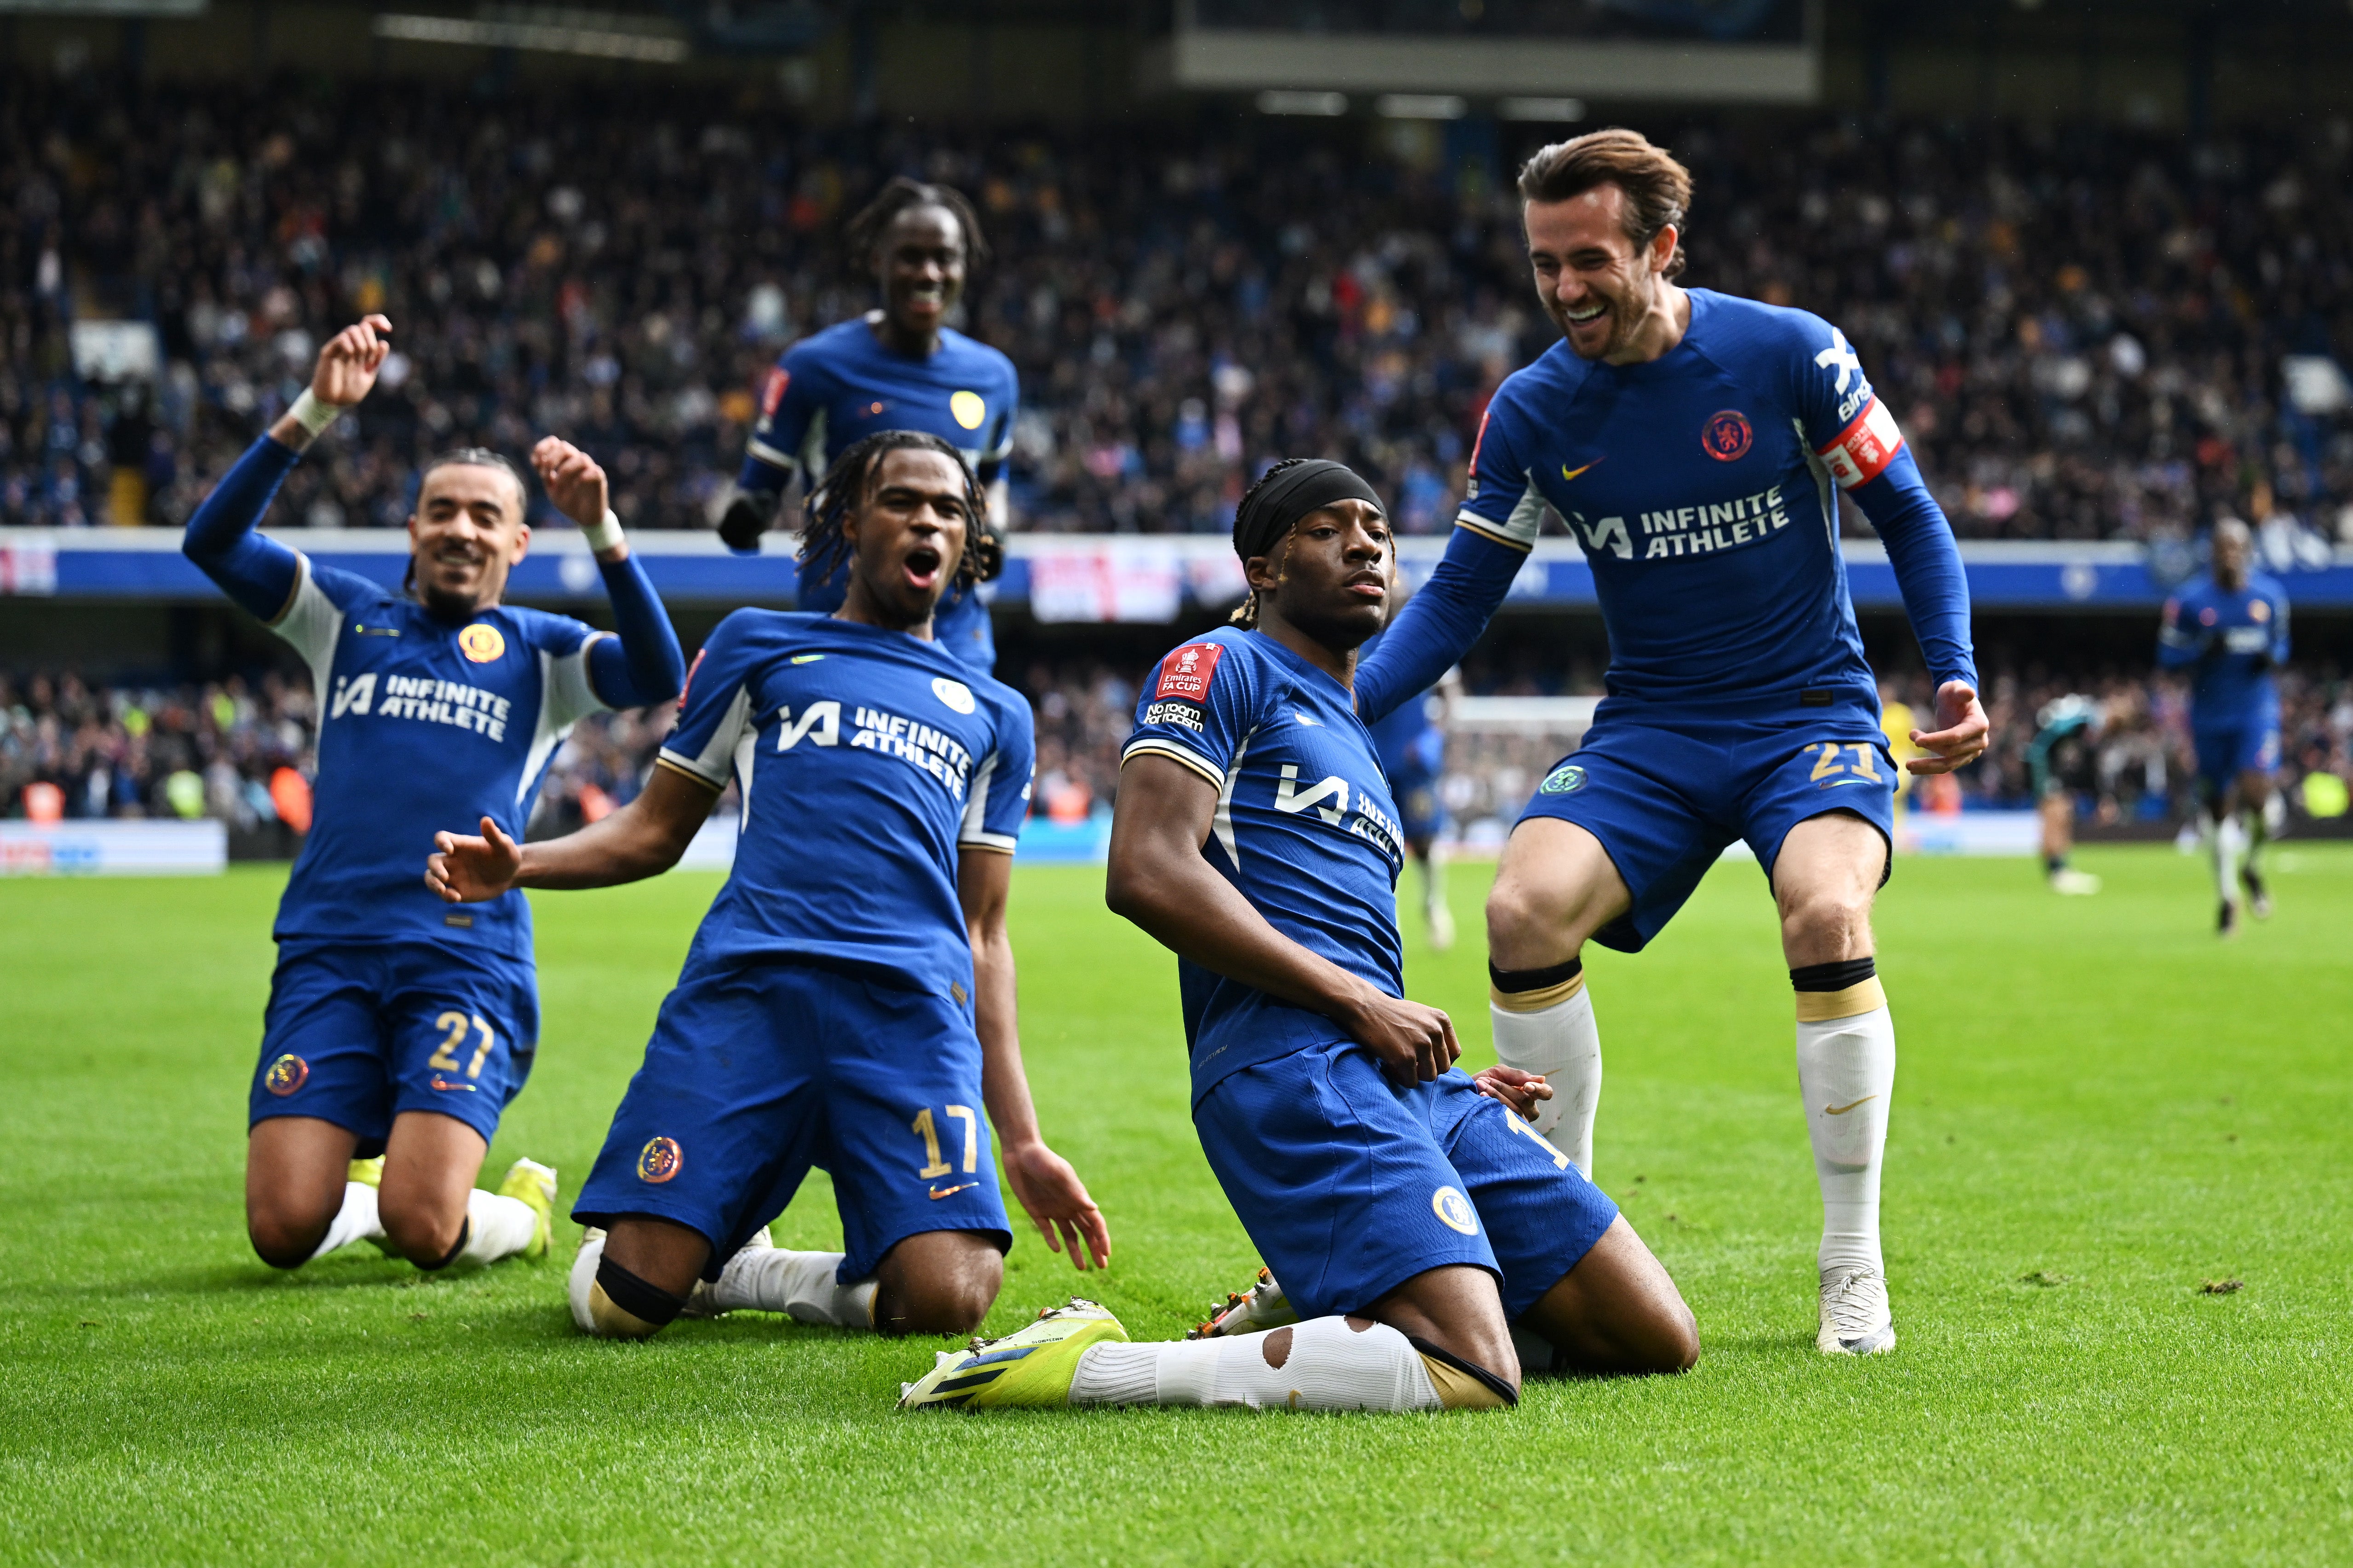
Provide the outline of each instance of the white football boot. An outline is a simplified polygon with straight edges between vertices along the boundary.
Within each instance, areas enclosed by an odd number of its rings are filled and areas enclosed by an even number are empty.
[[[1867,1355],[1893,1351],[1896,1342],[1884,1276],[1874,1269],[1858,1268],[1841,1270],[1823,1279],[1819,1289],[1820,1324],[1816,1346],[1821,1353],[1838,1355]]]
[[[1297,1323],[1301,1320],[1270,1270],[1261,1266],[1256,1281],[1247,1293],[1229,1293],[1223,1304],[1213,1304],[1211,1317],[1186,1335],[1188,1340],[1221,1337],[1273,1329]]]

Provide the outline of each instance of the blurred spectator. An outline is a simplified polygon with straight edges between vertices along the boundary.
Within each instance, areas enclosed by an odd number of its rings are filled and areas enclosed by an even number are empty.
[[[1409,531],[1444,531],[1487,395],[1554,336],[1530,301],[1507,168],[1366,154],[1360,127],[1259,120],[1004,134],[818,130],[621,85],[482,95],[410,82],[204,87],[14,73],[0,89],[0,522],[181,521],[241,446],[294,395],[317,340],[365,310],[390,313],[398,347],[374,397],[287,484],[281,523],[387,527],[405,517],[422,455],[467,441],[519,452],[537,432],[564,431],[604,459],[629,527],[701,527],[737,460],[757,376],[786,341],[863,310],[871,289],[842,267],[840,220],[891,173],[952,181],[974,195],[999,252],[968,298],[966,328],[1013,355],[1025,382],[1011,476],[1024,526],[1050,531],[1221,531],[1248,475],[1282,453],[1338,456],[1376,477]],[[2238,132],[2195,147],[2158,132],[1796,120],[1651,124],[1697,174],[1688,281],[1820,311],[1853,339],[1962,533],[2007,537],[2181,539],[2226,509],[2257,523],[2274,570],[2325,557],[2327,539],[2353,534],[2353,390],[2335,357],[2348,337],[2353,221],[2342,126]],[[78,381],[67,346],[68,313],[153,321],[165,362],[153,387]]]

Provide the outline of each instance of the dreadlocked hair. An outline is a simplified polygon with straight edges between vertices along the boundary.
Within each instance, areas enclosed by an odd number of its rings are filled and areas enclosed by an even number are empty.
[[[849,516],[871,497],[884,456],[895,450],[934,451],[952,458],[963,481],[967,517],[965,543],[955,567],[954,585],[968,589],[979,579],[984,507],[974,471],[955,447],[935,434],[908,430],[885,430],[862,438],[842,453],[805,501],[801,542],[797,554],[804,582],[826,582],[847,563],[851,549],[843,528]]]
[[[918,206],[942,207],[955,218],[962,233],[967,261],[975,265],[987,261],[990,251],[976,213],[967,198],[951,186],[917,181],[902,175],[892,178],[869,204],[849,219],[844,233],[852,265],[861,268],[871,268],[883,234],[899,214]]]
[[[1236,509],[1237,519],[1248,510],[1251,501],[1269,481],[1286,471],[1311,460],[1303,458],[1291,458],[1280,460],[1269,468],[1245,492]],[[1244,600],[1229,616],[1229,624],[1245,629],[1255,629],[1259,614],[1258,589],[1250,587]]]

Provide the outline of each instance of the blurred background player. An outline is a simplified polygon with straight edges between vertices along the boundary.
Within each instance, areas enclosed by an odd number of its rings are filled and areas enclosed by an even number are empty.
[[[852,262],[876,278],[881,307],[813,334],[787,350],[763,384],[736,488],[722,521],[721,534],[738,552],[754,552],[793,477],[813,491],[849,447],[881,430],[918,430],[940,437],[975,469],[987,507],[975,542],[976,578],[952,586],[934,618],[938,643],[971,668],[987,675],[996,662],[993,627],[975,584],[996,577],[1002,565],[1001,531],[1009,524],[1004,469],[1018,402],[1018,375],[1008,356],[946,325],[963,296],[968,267],[987,258],[986,240],[970,204],[955,189],[897,177],[849,222],[845,234]],[[811,573],[805,555],[796,605],[806,612],[830,613],[844,602],[847,569]]]
[[[1257,1331],[1135,1345],[1103,1308],[1076,1300],[1008,1338],[946,1354],[902,1395],[902,1407],[1149,1404],[1384,1410],[1498,1407],[1516,1403],[1523,1373],[1511,1326],[1523,1319],[1564,1364],[1584,1372],[1678,1372],[1697,1359],[1697,1333],[1673,1284],[1609,1200],[1500,1100],[1451,1065],[1458,1052],[1446,1014],[1404,998],[1395,890],[1402,858],[1396,807],[1349,690],[1357,648],[1386,621],[1395,564],[1385,509],[1366,481],[1335,462],[1295,459],[1276,465],[1240,502],[1233,536],[1252,591],[1233,624],[1169,652],[1141,695],[1124,760],[1108,866],[1107,902],[1177,954],[1197,1126],[1213,1172],[1286,1292],[1297,1322]],[[1528,1075],[1502,1071],[1514,1092],[1533,1100]]]
[[[530,908],[519,893],[459,914],[418,884],[416,866],[447,820],[490,819],[520,835],[554,750],[582,714],[669,700],[680,688],[683,660],[665,612],[607,509],[605,474],[586,455],[551,437],[532,456],[552,500],[589,535],[620,632],[500,603],[511,570],[530,546],[522,479],[501,457],[481,448],[449,453],[427,468],[408,528],[413,546],[405,595],[311,561],[256,531],[280,484],[318,434],[368,393],[388,352],[389,321],[373,315],[329,340],[309,388],[236,465],[189,521],[184,551],[231,599],[269,625],[309,664],[321,722],[313,821],[280,903],[274,933],[280,947],[250,1100],[247,1208],[251,1245],[272,1266],[290,1268],[355,1239],[378,1237],[422,1268],[545,1252],[556,1173],[519,1159],[495,1195],[472,1186],[505,1106],[522,1088],[536,1053],[538,1017]]]
[[[1420,875],[1423,914],[1430,949],[1440,952],[1449,950],[1456,938],[1455,924],[1446,897],[1444,851],[1440,840],[1446,827],[1446,811],[1440,793],[1447,742],[1445,721],[1452,702],[1462,694],[1459,671],[1451,670],[1439,684],[1403,703],[1368,726],[1394,800],[1398,807],[1406,847]]]
[[[2097,789],[2095,745],[2102,725],[2100,706],[2087,695],[2069,694],[2045,705],[2038,716],[2038,728],[2026,754],[2040,818],[2041,849],[2047,879],[2055,893],[2074,896],[2095,895],[2103,886],[2098,877],[2069,866],[2079,796]]]
[[[853,445],[810,500],[803,563],[817,574],[848,563],[850,586],[832,616],[742,609],[723,619],[697,659],[681,716],[645,791],[628,806],[575,835],[519,847],[488,821],[480,838],[442,833],[427,879],[452,902],[636,881],[674,866],[733,773],[744,802],[737,850],[574,1211],[589,1231],[571,1274],[572,1315],[584,1332],[643,1338],[681,1315],[702,1279],[705,1311],[763,1309],[845,1328],[968,1334],[996,1299],[1011,1238],[989,1149],[994,1126],[1007,1180],[1051,1247],[1108,1264],[1105,1223],[1074,1171],[1041,1141],[1021,1061],[1005,901],[1034,764],[1031,712],[1020,695],[962,665],[931,637],[933,610],[952,581],[970,582],[965,548],[981,501],[968,468],[946,440],[897,430]],[[816,1163],[830,1171],[847,1243],[840,1253],[775,1249],[762,1235]]]
[[[1548,773],[1508,838],[1487,908],[1494,1043],[1503,1063],[1547,1078],[1556,1094],[1537,1121],[1588,1174],[1601,1070],[1598,1034],[1580,964],[1584,942],[1638,952],[1668,922],[1733,838],[1747,840],[1773,889],[1796,1003],[1797,1062],[1825,1214],[1818,1260],[1818,1349],[1831,1354],[1874,1353],[1894,1346],[1879,1232],[1880,1171],[1894,1071],[1894,1032],[1876,969],[1869,913],[1892,866],[1894,774],[1838,549],[1834,487],[1852,497],[1881,533],[1935,685],[1936,731],[1910,737],[1928,752],[1911,770],[1938,773],[1976,760],[1988,736],[1970,645],[1967,584],[1950,529],[1844,335],[1813,314],[1676,285],[1690,174],[1637,132],[1611,129],[1539,150],[1518,179],[1538,300],[1565,339],[1504,383],[1488,406],[1472,458],[1469,494],[1444,558],[1358,674],[1358,709],[1375,719],[1459,660],[1488,623],[1533,546],[1547,501],[1581,537],[1612,650],[1603,700],[1579,750]]]
[[[2210,838],[2219,900],[2218,931],[2226,937],[2237,929],[2242,888],[2256,918],[2266,918],[2272,909],[2259,867],[2260,851],[2279,825],[2273,776],[2280,762],[2280,704],[2273,672],[2289,655],[2289,605],[2279,582],[2252,569],[2253,541],[2246,523],[2226,517],[2212,528],[2211,572],[2166,602],[2157,650],[2159,667],[2191,670],[2191,721],[2202,802],[2213,818]]]

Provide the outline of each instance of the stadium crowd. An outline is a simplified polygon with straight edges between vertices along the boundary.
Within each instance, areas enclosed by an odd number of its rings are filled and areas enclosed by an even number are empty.
[[[968,291],[965,325],[1019,365],[1026,402],[1010,472],[1022,526],[1045,531],[1221,531],[1248,474],[1282,453],[1337,456],[1376,478],[1408,531],[1445,528],[1486,397],[1553,336],[1529,299],[1503,145],[1448,132],[1366,157],[1358,128],[1263,120],[1001,136],[806,130],[775,116],[603,86],[590,114],[523,90],[498,100],[406,83],[198,87],[11,77],[0,116],[0,522],[181,521],[244,443],[294,394],[320,338],[364,310],[386,310],[400,329],[379,391],[287,486],[282,522],[387,527],[403,519],[423,455],[465,442],[519,451],[539,432],[563,432],[607,462],[629,527],[706,527],[738,458],[758,374],[786,342],[871,303],[839,249],[840,221],[890,173],[914,172],[973,193],[997,253]],[[1655,126],[1697,174],[1687,281],[1818,310],[1852,337],[1961,534],[2009,538],[2180,539],[2230,510],[2267,527],[2275,565],[2353,538],[2353,402],[2330,345],[2353,339],[2353,228],[2344,125],[2187,144],[2160,133],[1801,121],[1759,134],[1724,122]],[[152,379],[78,376],[70,325],[108,318],[154,323],[162,356]]]
[[[0,816],[219,818],[244,831],[281,820],[306,828],[316,713],[303,677],[172,687],[95,687],[69,672],[0,679]],[[1986,683],[1996,741],[1985,759],[1958,774],[1957,795],[1915,798],[1915,808],[2024,809],[2033,799],[2026,755],[2042,710],[2061,696],[2082,693],[2099,702],[2098,789],[2089,816],[2104,824],[2186,821],[2197,809],[2186,686],[2174,676],[2116,668],[2062,672],[2033,665],[1994,668]],[[1132,730],[1135,690],[1129,674],[1090,658],[1005,671],[1030,700],[1039,730],[1034,816],[1075,823],[1108,807],[1117,787],[1119,749]],[[594,716],[578,726],[554,762],[532,829],[544,837],[597,819],[638,794],[675,713],[669,708]],[[2333,668],[2294,668],[2281,674],[2283,777],[2293,816],[2344,813],[2343,788],[2306,784],[2316,773],[2353,785],[2353,679]],[[1460,827],[1486,816],[1511,821],[1538,776],[1566,745],[1556,736],[1455,741],[1442,790]],[[1474,662],[1465,671],[1468,689],[1477,694],[1549,695],[1520,674]],[[1927,692],[1899,676],[1887,684],[1888,698],[1924,708]]]

